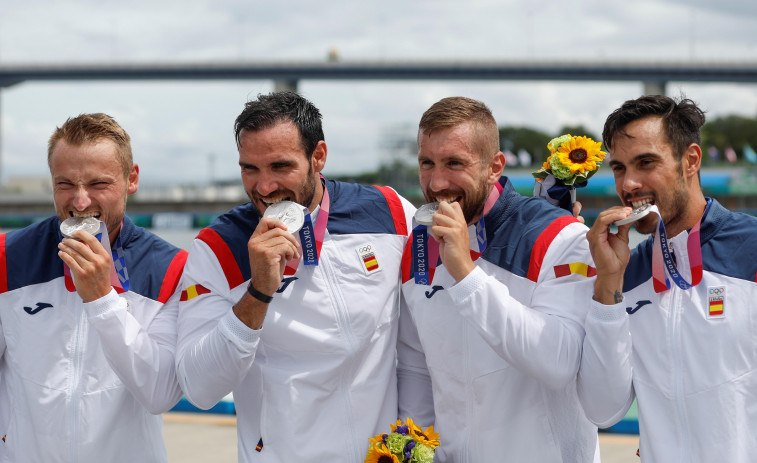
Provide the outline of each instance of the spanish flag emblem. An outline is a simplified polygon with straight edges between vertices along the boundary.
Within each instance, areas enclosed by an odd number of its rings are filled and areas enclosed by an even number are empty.
[[[210,290],[199,284],[194,285],[190,286],[185,290],[181,292],[180,301],[188,301],[200,295],[210,293]]]
[[[725,318],[725,300],[726,286],[721,286],[719,287],[708,287],[708,318]]]
[[[367,271],[371,271],[377,269],[379,267],[375,254],[371,253],[366,255],[362,258],[362,259]]]
[[[592,277],[596,275],[596,269],[592,267],[587,264],[580,262],[576,262],[574,263],[558,265],[554,267],[555,277],[557,278],[567,276],[573,274],[578,274],[582,275],[586,277]]]

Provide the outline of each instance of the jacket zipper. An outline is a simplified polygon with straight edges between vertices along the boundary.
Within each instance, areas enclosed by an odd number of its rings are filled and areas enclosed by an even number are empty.
[[[347,342],[349,355],[355,352],[356,341],[350,325],[345,304],[335,275],[332,267],[327,260],[323,258],[323,252],[318,265],[322,270],[327,282],[327,287],[330,297],[333,302],[338,324],[339,324]],[[351,457],[350,461],[360,461],[361,457],[358,451],[358,444],[354,426],[351,425],[355,421],[352,415],[351,405],[349,399],[349,390],[348,373],[352,371],[352,365],[353,361],[349,361],[348,366],[345,370],[340,379],[340,386],[342,390],[342,396],[345,412],[350,424],[348,427],[350,436],[351,445],[350,446]],[[324,241],[324,249],[326,245]]]
[[[86,318],[82,305],[79,303],[73,305],[80,310],[78,326],[76,330],[73,357],[73,367],[72,390],[69,405],[71,421],[71,462],[78,462],[78,446],[79,420],[78,418],[80,406],[81,368],[84,346],[86,325]]]
[[[681,431],[681,453],[679,461],[684,462],[690,461],[689,450],[689,423],[686,411],[684,385],[684,372],[681,348],[681,327],[684,310],[683,302],[684,292],[671,282],[670,297],[673,319],[671,324],[672,332],[670,337],[671,341],[671,352],[673,356],[673,366],[674,392],[676,413]],[[683,250],[677,253],[677,265],[681,268],[689,266],[688,255]],[[671,249],[681,248],[671,241]],[[687,238],[688,234],[683,237]]]
[[[473,415],[473,406],[469,398],[473,397],[472,392],[472,383],[470,363],[468,359],[470,354],[469,350],[469,328],[467,323],[463,323],[462,336],[463,367],[464,371],[465,385],[464,397],[466,405],[466,420],[467,424],[464,428],[465,430],[460,460],[461,463],[469,462],[469,454],[470,440],[472,432],[471,427],[475,421]]]

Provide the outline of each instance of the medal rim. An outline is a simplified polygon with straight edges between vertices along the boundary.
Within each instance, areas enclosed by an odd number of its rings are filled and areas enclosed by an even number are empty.
[[[432,225],[433,221],[433,216],[438,210],[439,204],[437,201],[432,203],[427,203],[419,207],[416,211],[414,215],[417,222],[422,225],[428,226]],[[433,209],[435,211],[429,215],[429,210]],[[425,218],[428,217],[428,220]]]
[[[647,204],[632,212],[632,215],[624,219],[618,220],[612,224],[616,226],[621,226],[627,224],[635,222],[647,216],[653,209],[654,205],[648,202]]]
[[[73,233],[78,230],[83,230],[92,235],[96,235],[99,231],[100,227],[100,220],[94,217],[70,217],[61,222],[60,227],[59,226],[62,235],[67,238],[74,238]],[[71,225],[71,222],[80,222],[75,225]],[[93,230],[90,230],[93,226]]]
[[[287,227],[287,231],[293,234],[298,232],[304,224],[305,215],[302,209],[303,206],[293,201],[280,201],[267,207],[262,217],[268,217],[278,219],[279,213],[292,209],[297,210],[297,222],[290,227],[290,226],[284,223]],[[280,211],[275,213],[270,211]]]

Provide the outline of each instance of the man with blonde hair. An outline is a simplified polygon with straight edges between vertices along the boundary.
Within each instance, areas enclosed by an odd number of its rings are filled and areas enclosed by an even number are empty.
[[[84,114],[67,120],[50,138],[48,154],[56,216],[0,236],[0,372],[4,388],[0,395],[7,420],[0,423],[0,462],[163,462],[167,460],[161,433],[162,419],[159,414],[170,409],[182,396],[174,370],[178,282],[187,254],[133,224],[125,214],[127,196],[137,192],[139,169],[132,161],[129,135],[111,117],[104,114]],[[91,222],[94,234],[81,229],[64,236],[67,220]]]
[[[446,98],[432,105],[420,120],[418,138],[421,189],[435,214],[425,218],[417,213],[412,238],[403,258],[403,295],[409,310],[401,312],[398,374],[401,417],[412,417],[419,425],[434,425],[441,442],[435,462],[586,462],[599,461],[596,428],[585,417],[577,397],[575,382],[584,334],[582,326],[586,311],[584,297],[590,290],[593,271],[585,235],[587,228],[571,216],[539,198],[521,197],[502,173],[506,161],[500,149],[497,124],[485,104],[468,98]]]

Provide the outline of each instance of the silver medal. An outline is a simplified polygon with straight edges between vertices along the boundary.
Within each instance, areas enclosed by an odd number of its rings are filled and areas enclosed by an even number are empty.
[[[419,208],[418,208],[415,214],[415,219],[419,224],[427,226],[432,226],[433,216],[438,210],[439,206],[438,202],[424,204]]]
[[[304,224],[304,220],[305,218],[302,206],[291,201],[281,201],[268,206],[264,213],[264,217],[270,217],[275,218],[284,223],[288,231],[293,234],[298,232]]]
[[[639,220],[649,214],[652,210],[653,205],[651,203],[647,203],[633,210],[630,216],[624,219],[614,222],[614,226],[619,226],[631,223]]]
[[[63,236],[67,238],[74,238],[73,235],[77,230],[83,230],[95,236],[100,231],[100,221],[93,217],[71,217],[61,222],[60,229]]]

